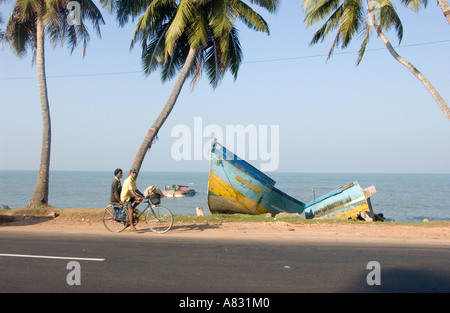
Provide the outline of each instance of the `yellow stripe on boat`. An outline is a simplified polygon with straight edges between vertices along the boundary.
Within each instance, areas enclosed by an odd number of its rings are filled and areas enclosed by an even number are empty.
[[[336,215],[338,217],[346,219],[352,218],[350,219],[356,219],[359,212],[364,211],[368,212],[370,211],[369,207],[367,203],[347,211],[341,213]]]
[[[213,207],[219,206],[223,208],[219,211],[223,211],[225,213],[229,211],[235,212],[240,211],[239,213],[256,214],[260,214],[269,213],[270,211],[261,206],[256,202],[248,198],[244,195],[235,189],[225,181],[213,172],[210,172],[209,182],[208,187],[208,201],[212,202],[216,202]]]

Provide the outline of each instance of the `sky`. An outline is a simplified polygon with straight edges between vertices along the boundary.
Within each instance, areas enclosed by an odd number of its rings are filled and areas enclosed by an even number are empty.
[[[204,74],[193,91],[187,81],[170,116],[158,134],[158,139],[147,154],[141,171],[209,171],[209,161],[204,149],[208,150],[210,137],[214,135],[226,146],[264,172],[375,173],[450,173],[450,123],[426,89],[407,69],[395,61],[376,35],[372,36],[361,65],[355,66],[360,42],[357,37],[346,50],[338,49],[330,59],[326,60],[333,36],[314,46],[308,44],[318,27],[306,28],[300,1],[281,1],[280,9],[273,15],[255,7],[267,21],[271,32],[270,36],[249,30],[242,23],[238,26],[244,58],[236,81],[229,72],[214,91]],[[158,71],[147,77],[142,72],[139,45],[130,51],[130,43],[135,27],[131,21],[121,29],[112,16],[102,9],[106,25],[102,25],[102,39],[93,32],[84,59],[80,46],[71,55],[67,46],[54,48],[46,41],[46,69],[52,128],[51,170],[90,170],[112,171],[118,167],[128,170],[145,135],[167,100],[175,80],[162,84]],[[0,170],[37,170],[39,166],[42,125],[36,78],[36,68],[32,65],[30,52],[22,58],[16,57],[6,44],[0,51]],[[431,82],[450,105],[450,53],[450,26],[446,21],[439,6],[433,2],[418,13],[403,8],[399,2],[395,2],[404,28],[403,40],[399,45],[394,33],[387,34],[399,54],[416,66]],[[11,5],[1,5],[0,12],[6,22],[11,11]]]

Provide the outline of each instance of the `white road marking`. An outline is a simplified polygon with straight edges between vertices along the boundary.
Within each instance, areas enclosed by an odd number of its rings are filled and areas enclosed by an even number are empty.
[[[15,254],[0,254],[0,256],[11,257],[33,258],[50,259],[72,260],[89,261],[103,261],[106,259],[96,258],[88,258],[72,257],[52,256],[33,255]]]

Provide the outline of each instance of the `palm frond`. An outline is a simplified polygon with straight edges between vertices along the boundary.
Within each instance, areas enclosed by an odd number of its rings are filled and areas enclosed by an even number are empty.
[[[363,41],[360,48],[358,52],[358,58],[356,63],[358,66],[361,62],[365,52],[370,36],[372,25],[371,23],[365,23],[363,27],[364,27],[364,31],[365,37],[364,35]]]
[[[214,37],[226,37],[231,30],[236,19],[236,12],[233,12],[231,7],[224,1],[212,1],[210,6],[208,7],[207,11],[209,11],[209,26],[212,28]]]
[[[106,12],[112,13],[114,10],[116,6],[115,2],[117,1],[111,0],[99,0],[100,4],[108,11]]]
[[[165,50],[165,45],[164,36],[166,31],[169,26],[168,24],[164,25],[161,25],[160,29],[153,34],[153,36],[148,36],[149,42],[146,41],[145,45],[143,45],[143,51],[142,58],[144,69],[144,73],[147,75],[151,74],[154,71],[160,66],[162,66],[164,58]],[[144,36],[147,36],[145,33]]]
[[[231,73],[232,73],[235,80],[237,79],[237,75],[241,64],[243,59],[243,54],[240,43],[238,33],[238,31],[234,26],[228,37],[229,44],[228,45],[228,50],[229,66]]]
[[[102,15],[100,10],[98,8],[93,2],[94,1],[86,0],[82,0],[80,4],[82,9],[81,12],[82,16],[82,20],[89,20],[92,25],[93,25],[94,29],[99,37],[101,38],[101,34],[100,25],[104,25],[106,23],[105,22]]]
[[[238,18],[242,22],[249,28],[258,31],[267,33],[268,35],[270,34],[269,27],[267,23],[260,14],[259,14],[246,4],[241,1],[238,1],[235,6]]]
[[[341,18],[344,11],[344,6],[342,5],[336,9],[326,21],[322,27],[315,33],[310,43],[311,45],[315,44],[320,41],[322,41],[325,39],[329,32],[339,27],[340,21]]]
[[[379,16],[377,19],[379,23],[380,28],[383,30],[388,30],[394,27],[398,39],[400,44],[403,36],[403,27],[400,19],[392,3],[388,0],[373,0],[377,7],[379,12],[378,11]]]
[[[327,58],[327,62],[329,60],[336,46],[339,46],[340,39],[342,35],[340,29],[339,29],[332,44],[330,49],[329,50]]]
[[[204,58],[204,54],[202,53],[197,53],[197,54],[194,60],[194,64],[192,70],[191,68],[193,79],[192,77],[191,84],[191,92],[195,90],[194,89],[196,85],[201,77],[203,70],[204,66],[203,66],[205,61]]]
[[[302,3],[304,3],[304,7],[306,14],[305,19],[304,19],[307,25],[307,28],[312,26],[323,19],[330,14],[336,16],[336,11],[344,5],[340,3],[340,0],[307,0]]]
[[[256,4],[261,7],[265,8],[268,12],[273,13],[275,13],[279,7],[280,1],[276,0],[250,0],[249,2],[253,4]]]
[[[400,0],[406,7],[411,9],[415,11],[417,11],[423,7],[425,8],[427,5],[427,0]]]
[[[116,18],[118,21],[120,26],[124,26],[128,22],[131,17],[133,22],[135,18],[147,10],[151,6],[155,6],[158,1],[144,0],[117,0],[113,3],[112,7],[116,13]],[[104,0],[100,2],[110,1],[112,0]]]
[[[34,49],[36,41],[36,24],[35,22],[36,16],[33,11],[27,11],[17,3],[16,4],[6,25],[5,31],[3,37],[3,42],[8,42],[12,49],[15,54],[20,57],[24,56],[29,48]],[[25,13],[25,15],[21,15],[21,13]]]
[[[196,8],[195,4],[196,0],[185,0],[179,2],[176,13],[171,22],[170,26],[167,31],[165,36],[166,44],[166,57],[174,52],[178,40],[183,34],[183,33],[195,14]]]
[[[192,22],[189,23],[186,29],[186,33],[190,45],[193,49],[197,50],[201,47],[206,45],[208,40],[208,18],[206,15],[204,10],[202,10],[197,6],[193,11]]]
[[[221,75],[223,75],[223,68],[221,65],[221,60],[222,58],[220,48],[213,40],[210,45],[208,49],[205,50],[205,67],[206,73],[209,79],[210,83],[214,89],[218,86],[220,79]]]
[[[179,37],[179,43],[175,47],[171,55],[165,54],[165,61],[162,65],[161,78],[162,82],[165,82],[173,78],[181,69],[183,65],[189,51],[189,46],[187,38],[184,36]]]
[[[354,35],[358,34],[360,27],[361,21],[365,21],[364,16],[366,15],[363,13],[361,1],[357,0],[347,0],[344,4],[344,10],[340,22],[340,26],[339,28],[342,35],[342,48],[347,47]]]

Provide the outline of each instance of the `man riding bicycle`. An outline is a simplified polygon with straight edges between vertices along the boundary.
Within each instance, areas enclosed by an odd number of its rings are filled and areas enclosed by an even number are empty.
[[[133,221],[133,212],[136,207],[140,204],[144,196],[136,187],[136,182],[137,170],[134,168],[132,168],[129,173],[128,177],[125,180],[123,184],[122,189],[120,196],[120,201],[123,203],[124,207],[128,209],[129,221]],[[136,230],[132,222],[130,222],[130,230]]]
[[[119,204],[121,203],[120,196],[122,188],[121,182],[120,179],[122,178],[123,174],[121,169],[117,168],[114,172],[114,178],[111,185],[111,189],[110,202],[113,204]]]

